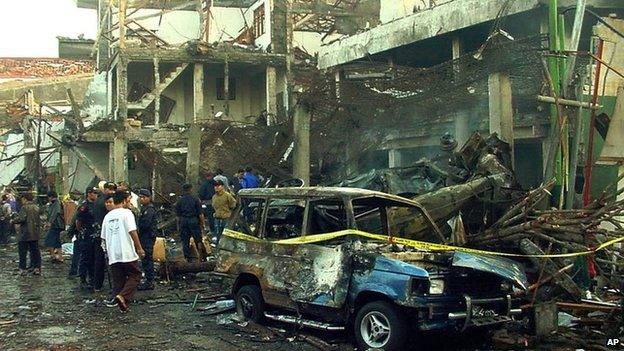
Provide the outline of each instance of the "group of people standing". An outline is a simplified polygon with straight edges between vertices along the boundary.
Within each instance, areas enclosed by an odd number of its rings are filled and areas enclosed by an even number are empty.
[[[127,311],[129,303],[137,289],[149,290],[154,288],[154,279],[153,250],[157,229],[157,212],[152,203],[151,192],[146,189],[138,190],[138,196],[130,191],[127,183],[101,182],[99,188],[90,187],[85,190],[84,199],[77,208],[71,220],[65,222],[63,205],[55,192],[47,192],[47,220],[42,220],[41,211],[35,200],[35,192],[26,192],[21,195],[21,202],[14,210],[8,200],[7,194],[3,194],[1,218],[4,231],[6,222],[10,228],[16,228],[19,256],[20,275],[41,275],[41,255],[39,247],[41,229],[47,229],[44,242],[49,251],[52,262],[63,262],[61,234],[66,233],[73,242],[73,253],[69,273],[69,277],[80,277],[80,288],[97,292],[102,290],[106,274],[108,273],[112,294],[106,305],[117,306],[123,311]],[[146,278],[141,285],[143,273]],[[30,262],[26,261],[30,254]]]
[[[155,276],[153,258],[153,251],[156,239],[158,215],[152,201],[152,193],[146,189],[139,190],[138,195],[130,191],[128,183],[100,182],[99,188],[89,187],[85,190],[84,199],[77,207],[71,219],[66,221],[63,203],[54,191],[47,192],[47,220],[43,220],[33,192],[22,193],[20,204],[12,193],[3,193],[0,209],[0,240],[5,240],[10,230],[15,229],[17,233],[20,275],[41,275],[41,254],[39,248],[40,232],[43,228],[48,229],[44,240],[52,262],[63,262],[62,237],[64,232],[73,241],[73,252],[69,272],[69,277],[80,277],[80,288],[98,292],[102,290],[107,272],[111,286],[111,297],[106,304],[110,306],[117,306],[123,311],[127,311],[131,300],[136,290],[153,290]],[[191,237],[199,251],[201,261],[205,261],[207,254],[203,241],[203,233],[209,230],[214,244],[218,243],[227,222],[237,204],[236,194],[240,189],[260,187],[260,180],[249,168],[236,172],[235,179],[229,180],[220,169],[213,173],[209,172],[198,193],[200,197],[194,196],[192,184],[183,185],[183,194],[176,203],[177,222],[185,258],[192,262],[190,243]],[[26,261],[30,254],[30,264]]]
[[[157,213],[152,203],[151,192],[146,189],[139,190],[137,195],[131,192],[126,182],[118,184],[107,182],[102,185],[100,190],[93,188],[86,189],[84,202],[79,206],[70,225],[70,230],[74,237],[74,253],[69,275],[80,277],[81,287],[101,292],[107,268],[112,282],[112,298],[108,305],[117,304],[122,311],[127,311],[129,302],[137,289],[150,290],[154,288],[154,279],[153,250],[157,229]],[[146,280],[140,285],[143,272]]]
[[[201,262],[206,258],[206,249],[202,239],[202,232],[210,231],[212,243],[217,244],[233,211],[237,204],[236,194],[240,189],[251,188],[256,188],[260,186],[260,178],[253,173],[251,166],[244,169],[239,169],[232,180],[228,179],[222,170],[218,169],[214,172],[207,172],[206,177],[198,192],[198,198],[193,193],[193,188],[191,184],[184,184],[183,189],[183,194],[176,204],[176,211],[178,227],[185,257],[190,263],[193,259],[191,255],[190,242],[191,237],[197,247]]]

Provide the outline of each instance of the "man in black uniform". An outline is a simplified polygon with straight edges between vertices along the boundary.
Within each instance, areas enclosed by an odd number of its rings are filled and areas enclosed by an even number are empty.
[[[211,234],[214,236],[215,231],[214,210],[212,206],[212,197],[214,196],[215,192],[214,188],[216,183],[212,172],[209,172],[206,174],[206,178],[204,182],[201,186],[198,194],[202,204],[204,210],[203,212]]]
[[[95,220],[95,225],[94,236],[90,250],[92,250],[93,264],[93,287],[95,291],[100,291],[102,288],[105,276],[106,267],[107,267],[105,254],[101,245],[101,229],[104,218],[108,212],[105,204],[107,197],[115,193],[117,186],[115,183],[109,182],[104,185],[103,191],[96,199],[93,212]]]
[[[93,254],[93,241],[95,226],[94,208],[97,197],[97,190],[91,187],[86,189],[85,195],[86,199],[79,207],[77,211],[75,226],[77,233],[78,252],[80,261],[78,271],[81,281],[81,287],[90,289],[93,288],[94,273]]]
[[[145,282],[137,288],[140,290],[154,290],[154,274],[153,251],[157,230],[157,213],[155,208],[151,201],[151,192],[146,189],[141,189],[139,192],[139,200],[141,207],[140,213],[137,224],[140,243],[145,252],[145,256],[142,260],[142,266],[145,276]]]
[[[190,239],[192,236],[196,246],[200,257],[199,258],[201,262],[205,261],[207,253],[202,241],[202,233],[205,227],[205,218],[203,214],[200,199],[191,194],[192,188],[192,184],[183,184],[183,195],[176,204],[177,224],[183,246],[184,255],[188,262],[192,262],[190,254]]]

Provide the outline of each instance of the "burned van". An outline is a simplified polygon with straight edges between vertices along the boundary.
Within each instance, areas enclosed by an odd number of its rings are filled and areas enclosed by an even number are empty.
[[[526,289],[526,276],[518,264],[508,259],[458,251],[430,251],[425,243],[393,236],[397,209],[425,211],[418,203],[401,197],[373,191],[349,188],[278,188],[274,189],[246,189],[239,192],[241,200],[218,244],[215,273],[235,298],[237,311],[243,317],[257,322],[269,319],[325,330],[347,330],[353,333],[360,347],[368,349],[402,350],[409,334],[415,329],[421,331],[448,330],[462,332],[471,329],[493,328],[510,321],[521,312],[513,298],[513,290]]]

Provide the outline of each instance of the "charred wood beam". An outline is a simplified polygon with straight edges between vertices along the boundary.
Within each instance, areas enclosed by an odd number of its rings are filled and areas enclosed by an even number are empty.
[[[214,270],[217,261],[203,262],[189,262],[177,261],[167,265],[170,275],[189,273],[209,272]]]

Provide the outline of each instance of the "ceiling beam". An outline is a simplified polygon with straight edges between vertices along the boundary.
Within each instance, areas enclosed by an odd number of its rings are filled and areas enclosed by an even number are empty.
[[[181,5],[190,4],[180,9],[183,10],[196,11],[197,9],[196,3],[191,3],[187,0],[129,0],[127,7],[130,8],[159,9],[170,9],[177,8]],[[257,0],[214,0],[213,5],[215,7],[248,8]],[[97,9],[98,0],[75,0],[76,5],[80,8]]]

